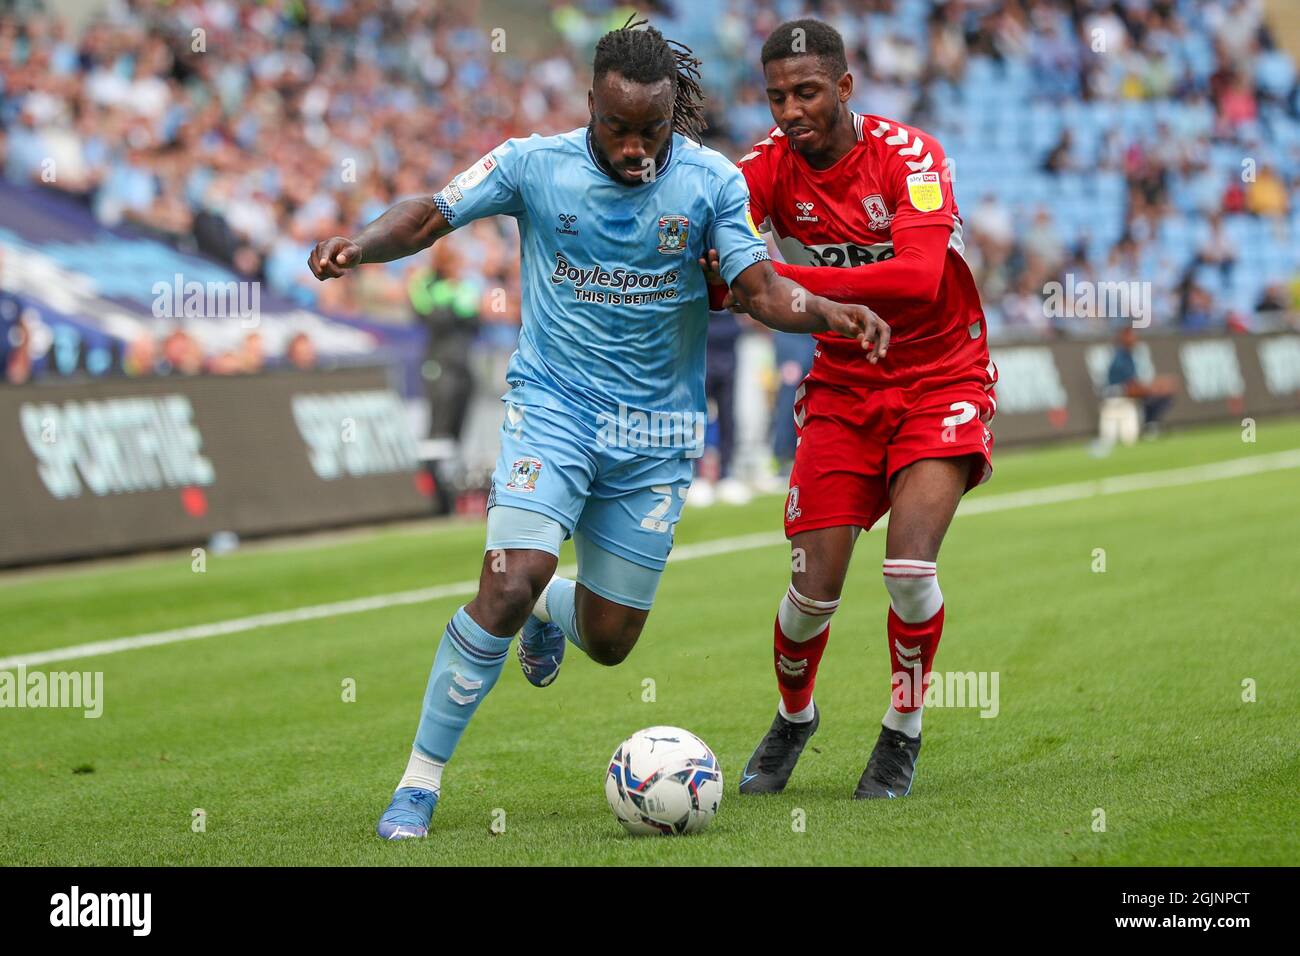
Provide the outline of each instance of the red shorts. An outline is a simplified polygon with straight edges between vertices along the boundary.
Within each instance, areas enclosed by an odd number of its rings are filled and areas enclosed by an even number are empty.
[[[967,491],[989,479],[993,435],[987,427],[996,407],[993,389],[974,376],[905,387],[875,388],[828,383],[808,377],[797,391],[794,409],[798,440],[785,516],[785,535],[843,525],[870,528],[890,509],[889,483],[899,470],[921,459],[976,456],[978,461],[971,470]]]

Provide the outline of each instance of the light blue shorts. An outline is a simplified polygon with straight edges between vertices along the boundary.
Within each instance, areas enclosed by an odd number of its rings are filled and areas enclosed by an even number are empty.
[[[573,536],[578,549],[579,581],[598,594],[628,606],[649,608],[659,575],[667,560],[692,476],[692,465],[689,459],[654,457],[599,441],[594,424],[544,406],[509,404],[501,433],[501,450],[493,476],[489,502],[489,531],[486,549],[531,548],[558,555],[563,538]],[[559,526],[559,534],[544,522],[531,522],[514,513],[516,509],[550,518]]]

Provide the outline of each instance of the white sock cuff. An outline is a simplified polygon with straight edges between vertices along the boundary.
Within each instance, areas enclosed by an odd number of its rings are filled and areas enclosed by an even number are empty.
[[[532,614],[544,623],[551,623],[552,621],[547,603],[548,594],[553,584],[560,578],[556,575],[546,584],[535,603]]]
[[[808,704],[803,710],[793,714],[787,711],[783,699],[778,701],[778,712],[787,720],[794,723],[809,723],[814,719],[815,713],[815,704],[811,698]]]
[[[906,714],[898,711],[891,705],[887,710],[882,720],[882,724],[890,729],[903,733],[910,737],[919,737],[922,731],[923,713],[924,709],[921,705]]]
[[[891,598],[891,605],[900,619],[906,623],[920,623],[933,617],[943,605],[943,598],[937,580],[937,562],[908,559],[886,559],[883,563],[884,582]]]
[[[778,620],[782,633],[790,640],[801,643],[821,633],[829,625],[831,616],[839,606],[840,600],[820,601],[808,598],[800,594],[791,584],[778,609]]]
[[[398,789],[409,787],[414,787],[438,793],[440,789],[440,782],[445,763],[434,760],[413,747],[405,772],[398,785]]]

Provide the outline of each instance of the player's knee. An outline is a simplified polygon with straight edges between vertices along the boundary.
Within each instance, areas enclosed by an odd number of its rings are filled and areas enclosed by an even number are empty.
[[[489,576],[481,585],[477,602],[478,608],[486,619],[482,624],[493,634],[510,634],[518,630],[531,612],[541,589],[531,577],[521,569],[501,572]]]
[[[915,559],[932,563],[936,561],[947,529],[946,523],[919,522],[910,520],[910,516],[900,516],[896,527],[891,525],[888,549],[893,553],[909,555]]]
[[[839,602],[850,559],[860,531],[858,527],[843,526],[798,533],[791,541],[791,587],[800,598],[816,602]]]
[[[805,595],[791,584],[778,609],[778,621],[782,634],[790,640],[802,643],[822,633],[829,625],[833,614],[840,604],[838,595],[825,599],[812,598]]]
[[[937,581],[937,567],[934,561],[907,559],[885,559],[883,566],[884,583],[891,597],[891,608],[904,623],[918,623],[926,621],[933,617],[943,605],[943,597]]]

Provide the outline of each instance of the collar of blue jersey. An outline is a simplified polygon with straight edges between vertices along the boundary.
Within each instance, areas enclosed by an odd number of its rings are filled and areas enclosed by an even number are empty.
[[[589,122],[586,132],[586,144],[588,153],[594,164],[611,179],[620,185],[633,189],[637,184],[629,183],[621,177],[617,173],[600,154],[594,145],[592,127]],[[656,161],[656,177],[661,176],[666,172],[671,161],[675,132],[669,136],[664,149]]]

